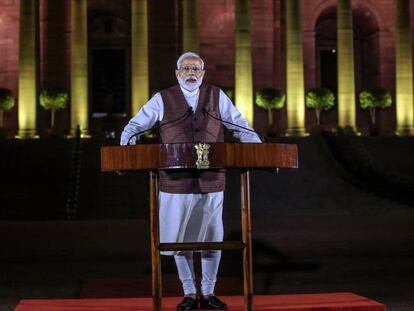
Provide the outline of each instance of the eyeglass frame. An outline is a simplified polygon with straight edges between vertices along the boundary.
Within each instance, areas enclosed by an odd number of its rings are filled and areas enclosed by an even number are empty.
[[[199,74],[203,72],[204,70],[204,69],[199,67],[193,66],[183,66],[178,69],[178,71],[185,73],[190,73],[192,71],[196,74],[198,75]]]

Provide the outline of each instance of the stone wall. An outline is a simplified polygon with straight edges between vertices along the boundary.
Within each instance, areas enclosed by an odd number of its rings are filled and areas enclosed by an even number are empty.
[[[17,97],[18,85],[18,81],[17,77],[18,69],[19,31],[18,33],[19,25],[19,0],[0,0],[0,78],[0,88],[5,88],[10,89],[15,97]],[[9,111],[4,114],[4,127],[10,129],[17,129],[17,105]]]
[[[356,72],[357,90],[361,90],[366,84],[378,84],[388,89],[395,96],[395,75],[394,4],[392,0],[353,0],[356,33],[363,33],[368,29],[377,29],[375,33],[371,33],[356,43]],[[253,84],[255,91],[265,87],[276,87],[285,91],[285,32],[284,1],[280,0],[251,1],[251,31],[253,66]],[[235,39],[234,34],[235,12],[235,0],[199,0],[198,18],[200,34],[200,53],[206,63],[206,81],[227,88],[234,88]],[[40,87],[60,87],[70,89],[70,1],[40,0]],[[149,1],[149,32],[150,94],[175,83],[174,69],[176,60],[182,48],[181,0],[159,2]],[[17,96],[18,72],[18,58],[19,0],[0,0],[0,87],[10,88]],[[319,85],[320,81],[316,25],[319,18],[329,10],[335,12],[336,0],[317,0],[315,1],[302,1],[302,19],[305,79],[305,90]],[[108,11],[125,21],[130,26],[130,1],[88,0],[88,18],[102,11]],[[395,103],[391,108],[378,114],[378,121],[384,133],[392,133],[395,127]],[[266,112],[255,106],[255,127],[263,133],[267,125]],[[5,127],[17,130],[17,107],[5,115]],[[333,110],[322,117],[322,122],[326,122],[327,129],[336,127],[337,111]],[[62,129],[68,127],[70,109],[57,113],[57,123]],[[45,128],[49,122],[49,113],[40,108],[38,112],[38,125],[40,129]],[[369,119],[366,112],[358,108],[357,125],[364,130],[368,125]],[[286,128],[286,113],[284,109],[275,113],[275,121],[278,127]],[[307,111],[306,124],[307,129],[311,129],[315,122],[313,111]],[[130,46],[128,42],[125,46],[130,62]]]

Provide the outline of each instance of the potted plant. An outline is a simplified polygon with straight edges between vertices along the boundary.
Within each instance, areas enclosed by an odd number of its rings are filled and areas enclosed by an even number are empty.
[[[3,139],[7,137],[7,134],[4,128],[3,120],[4,114],[4,112],[9,110],[14,106],[15,102],[15,100],[13,96],[11,91],[9,89],[1,88],[0,89],[0,138],[4,138]]]
[[[49,132],[50,135],[55,135],[55,115],[56,111],[62,109],[66,108],[69,98],[68,93],[65,91],[57,89],[44,89],[40,94],[40,105],[46,110],[51,110],[51,122]]]
[[[267,110],[268,121],[268,125],[267,133],[269,136],[273,136],[276,134],[276,130],[274,128],[274,116],[273,111],[282,109],[284,107],[286,98],[285,94],[281,91],[275,88],[264,88],[256,92],[256,97],[255,101],[256,105],[263,109]]]
[[[334,106],[335,102],[335,97],[333,93],[330,89],[323,87],[316,88],[312,88],[307,92],[306,97],[305,103],[307,108],[315,109],[316,123],[316,129],[321,129],[321,123],[320,119],[322,111],[326,111],[330,109]]]
[[[392,98],[390,93],[385,89],[381,87],[377,87],[369,89],[362,91],[359,95],[359,102],[362,109],[369,109],[370,118],[371,122],[370,129],[370,135],[377,135],[379,132],[376,122],[376,109],[379,108],[384,109],[390,107],[392,104]]]

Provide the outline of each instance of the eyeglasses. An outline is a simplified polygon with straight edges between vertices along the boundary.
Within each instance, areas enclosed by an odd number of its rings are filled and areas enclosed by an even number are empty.
[[[185,73],[190,73],[188,72],[192,71],[196,74],[198,74],[202,72],[204,70],[200,68],[195,66],[185,66],[183,67],[182,67],[178,70]]]

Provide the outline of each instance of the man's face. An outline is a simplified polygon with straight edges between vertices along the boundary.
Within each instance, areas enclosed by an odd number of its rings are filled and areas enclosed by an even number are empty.
[[[185,59],[181,63],[180,68],[176,70],[176,76],[180,83],[183,83],[183,87],[188,90],[192,90],[196,88],[200,85],[200,82],[204,76],[205,71],[202,69],[202,65],[201,61],[197,58],[190,57]]]

